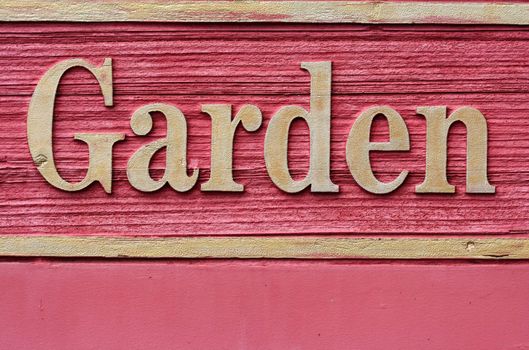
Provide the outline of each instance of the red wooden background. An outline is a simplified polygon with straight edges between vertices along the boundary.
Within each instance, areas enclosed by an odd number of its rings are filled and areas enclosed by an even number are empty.
[[[0,55],[3,83],[0,88],[3,119],[0,146],[2,155],[0,188],[4,194],[1,233],[40,234],[135,234],[142,235],[352,233],[518,234],[527,232],[529,184],[528,90],[529,86],[528,30],[516,27],[309,25],[278,25],[24,24],[1,24]],[[143,144],[165,135],[164,119],[155,119],[155,131],[148,137],[134,136],[129,126],[131,112],[144,104],[162,102],[177,105],[188,119],[188,166],[201,168],[200,184],[209,178],[210,118],[199,110],[202,103],[231,103],[236,111],[247,102],[262,108],[266,124],[253,134],[240,130],[236,137],[234,159],[235,179],[247,186],[244,193],[202,193],[198,185],[188,193],[178,193],[167,187],[153,194],[135,191],[126,180],[126,160]],[[332,136],[332,180],[341,186],[340,194],[285,194],[273,185],[264,167],[263,144],[267,122],[282,105],[295,104],[308,108],[309,75],[300,69],[301,61],[333,61]],[[115,146],[113,195],[106,195],[100,186],[74,193],[59,191],[46,183],[32,163],[26,144],[26,113],[30,97],[40,76],[52,65],[67,58],[83,58],[100,65],[105,57],[113,58],[115,108],[104,108],[97,83],[86,70],[73,71],[64,78],[57,104],[54,128],[56,161],[62,175],[69,180],[82,180],[88,161],[86,145],[73,140],[74,132],[126,132],[128,138]],[[464,105],[479,108],[488,120],[490,182],[498,187],[496,195],[470,195],[465,193],[465,129],[460,125],[452,131],[449,158],[450,181],[458,186],[456,195],[417,195],[413,187],[423,181],[425,156],[425,121],[415,113],[416,106],[445,105],[451,110]],[[401,113],[409,127],[411,152],[378,152],[372,156],[374,168],[380,179],[391,179],[404,169],[411,171],[405,184],[390,195],[379,196],[367,193],[355,184],[345,162],[345,144],[349,129],[360,111],[372,105],[390,105]],[[301,178],[308,167],[308,139],[306,126],[299,121],[291,132],[290,168]],[[163,151],[153,165],[152,174],[161,176],[165,165]],[[373,133],[374,140],[385,140],[386,127],[381,121]]]
[[[438,235],[488,234],[527,237],[529,182],[529,31],[523,27],[474,26],[230,24],[225,25],[4,23],[0,25],[0,106],[2,126],[0,137],[0,234],[225,235],[241,234]],[[125,348],[240,349],[529,349],[528,265],[524,261],[505,264],[462,262],[431,263],[287,261],[77,261],[20,259],[0,262],[0,347],[8,349],[121,349]],[[201,170],[199,184],[208,179],[210,122],[199,106],[206,103],[255,104],[262,109],[266,124],[256,133],[238,132],[235,145],[235,178],[247,187],[244,193],[202,193],[198,185],[189,193],[178,193],[167,187],[155,193],[139,193],[127,183],[125,169],[128,158],[142,144],[164,136],[164,120],[157,117],[152,137],[134,137],[128,125],[134,109],[152,102],[172,103],[187,116],[189,136],[188,164]],[[308,108],[309,75],[300,69],[301,61],[333,61],[332,179],[341,186],[340,194],[286,194],[274,187],[264,168],[263,143],[267,122],[282,105],[295,104]],[[33,166],[26,142],[26,112],[35,84],[49,67],[66,58],[83,58],[100,65],[107,56],[113,59],[115,107],[105,108],[94,79],[85,71],[71,71],[62,82],[54,127],[56,158],[61,174],[69,180],[82,179],[88,161],[86,148],[71,137],[78,132],[127,132],[127,140],[115,146],[113,194],[107,196],[98,185],[77,193],[65,193],[49,186]],[[445,105],[451,110],[465,105],[477,108],[487,117],[489,132],[489,176],[498,193],[491,195],[469,195],[464,192],[465,131],[459,124],[450,137],[449,180],[458,187],[455,195],[417,195],[413,189],[424,177],[425,122],[415,112],[416,106]],[[410,134],[411,152],[380,152],[371,158],[380,179],[388,179],[407,168],[411,174],[403,186],[388,196],[369,195],[355,184],[345,162],[345,144],[348,131],[361,109],[380,104],[393,106],[405,118]],[[291,133],[290,166],[301,177],[307,167],[308,144],[306,127],[297,122]],[[387,131],[384,123],[378,123],[372,138],[383,141]],[[160,176],[164,167],[161,155],[153,164],[153,174]]]

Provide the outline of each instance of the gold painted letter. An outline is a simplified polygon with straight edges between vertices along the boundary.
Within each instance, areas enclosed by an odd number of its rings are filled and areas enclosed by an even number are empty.
[[[159,103],[143,106],[133,113],[130,124],[133,131],[136,135],[146,135],[152,130],[152,118],[150,113],[159,112],[163,114],[167,121],[167,137],[157,141],[152,142],[142,147],[132,155],[127,166],[127,174],[129,181],[133,187],[141,191],[148,192],[156,191],[162,187],[168,182],[175,191],[184,192],[190,190],[195,184],[198,178],[199,169],[194,169],[191,176],[187,176],[187,162],[186,158],[187,150],[187,124],[183,113],[177,108],[171,105]],[[152,179],[149,172],[149,167],[151,160],[155,153],[166,146],[166,168],[163,178],[159,180]]]
[[[81,67],[92,73],[99,83],[104,100],[105,106],[113,106],[112,70],[111,59],[107,58],[101,67],[97,67],[81,59],[71,59],[60,62],[47,71],[38,84],[32,96],[28,112],[27,129],[28,143],[31,155],[39,171],[46,181],[55,187],[67,191],[78,191],[85,188],[95,181],[99,182],[107,193],[111,193],[112,177],[112,148],[115,142],[125,139],[125,134],[75,134],[74,139],[83,141],[89,146],[89,166],[85,178],[77,183],[70,183],[61,178],[54,163],[52,144],[53,117],[56,94],[61,79],[65,72],[74,67]]]
[[[409,136],[406,124],[398,112],[387,106],[379,106],[370,108],[362,112],[353,125],[349,134],[346,146],[346,158],[349,169],[355,180],[363,189],[372,193],[381,194],[385,194],[393,191],[399,187],[408,175],[408,171],[402,171],[396,179],[390,182],[386,183],[379,181],[373,173],[370,161],[370,151],[407,151],[410,149]],[[377,115],[383,115],[387,120],[389,128],[389,142],[370,142],[370,138],[371,128],[373,120]]]
[[[446,171],[447,163],[448,132],[452,124],[457,121],[463,122],[467,131],[467,160],[466,193],[495,193],[495,187],[490,184],[487,177],[487,131],[487,123],[485,118],[479,110],[469,107],[459,108],[446,119],[446,107],[417,107],[417,113],[424,116],[427,122],[426,149],[426,172],[424,182],[416,187],[416,193],[455,193],[455,186],[448,184]]]
[[[275,185],[286,192],[293,193],[301,191],[310,185],[312,192],[339,192],[339,187],[330,180],[330,137],[331,115],[331,62],[304,62],[300,66],[311,74],[310,105],[310,113],[298,106],[287,106],[280,109],[270,121],[265,138],[265,160],[268,173]],[[305,119],[310,131],[310,162],[308,174],[303,180],[295,181],[292,177],[288,168],[288,141],[290,124],[297,118]]]
[[[260,126],[262,122],[262,115],[259,109],[253,105],[247,105],[243,106],[232,121],[231,117],[232,109],[231,105],[221,104],[216,105],[202,105],[202,111],[210,115],[212,122],[211,157],[211,171],[209,180],[200,186],[202,191],[227,191],[240,192],[244,190],[244,185],[237,183],[233,180],[233,140],[237,127],[241,122],[244,129],[251,132],[256,131]]]

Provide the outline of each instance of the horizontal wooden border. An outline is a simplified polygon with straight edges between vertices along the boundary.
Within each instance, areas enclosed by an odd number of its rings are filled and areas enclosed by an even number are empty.
[[[257,258],[280,259],[529,259],[529,239],[485,238],[352,238],[284,237],[162,237],[158,238],[136,237],[117,237],[95,236],[90,237],[72,236],[34,236],[33,235],[0,236],[0,256],[9,257],[32,257],[119,258],[233,258],[248,259]]]
[[[431,24],[482,24],[529,25],[529,4],[520,2],[436,2],[424,1],[404,2],[382,1],[224,1],[114,0],[2,0],[0,7],[0,21],[58,21],[81,22],[117,22],[138,21],[161,22],[280,22],[313,23],[379,23],[406,24],[410,23]]]

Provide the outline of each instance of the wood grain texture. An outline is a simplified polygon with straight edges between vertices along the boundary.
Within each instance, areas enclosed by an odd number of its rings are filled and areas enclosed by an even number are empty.
[[[126,0],[111,1],[97,0],[93,1],[73,0],[31,0],[27,1],[13,0],[3,0],[0,9],[0,21],[47,21],[104,22],[138,21],[159,22],[291,22],[314,23],[380,23],[407,24],[412,23],[435,24],[488,24],[525,25],[529,24],[529,5],[519,2],[515,2],[427,1],[178,1],[156,0],[152,1]]]
[[[529,158],[529,32],[520,27],[467,27],[324,25],[313,26],[295,25],[58,24],[1,24],[0,63],[2,70],[0,97],[2,132],[0,138],[0,234],[140,235],[145,236],[196,235],[267,235],[298,234],[397,235],[436,234],[445,235],[488,234],[526,237],[528,229]],[[155,193],[138,193],[126,180],[125,165],[132,153],[145,143],[164,136],[164,119],[155,117],[155,130],[150,137],[135,137],[129,128],[130,114],[140,106],[158,101],[178,106],[188,118],[188,165],[200,169],[199,184],[209,177],[210,118],[199,110],[202,103],[231,103],[236,111],[245,103],[255,104],[263,110],[264,126],[252,135],[241,130],[236,135],[234,159],[235,179],[245,185],[245,193],[202,193],[198,185],[188,193],[178,193],[167,187]],[[341,186],[339,194],[285,194],[272,184],[264,168],[263,141],[267,122],[282,105],[295,104],[308,109],[310,76],[299,68],[302,61],[333,61],[332,134],[331,179]],[[54,129],[56,160],[61,174],[68,180],[81,180],[87,165],[87,149],[71,137],[78,132],[125,132],[128,138],[115,147],[113,193],[109,196],[97,185],[77,193],[66,193],[47,185],[32,163],[26,142],[26,116],[29,99],[39,78],[53,63],[76,56],[100,65],[107,56],[113,59],[115,107],[104,108],[97,84],[86,71],[72,71],[64,78],[57,103]],[[498,193],[491,195],[465,194],[465,129],[459,125],[452,130],[449,154],[449,180],[458,187],[455,195],[417,195],[413,189],[424,177],[425,125],[414,109],[426,105],[446,105],[451,110],[465,105],[477,108],[487,117],[489,132],[489,176]],[[388,196],[369,195],[355,184],[345,162],[345,147],[348,131],[361,109],[380,104],[391,106],[401,113],[410,130],[411,152],[379,152],[372,156],[375,173],[382,179],[391,179],[404,168],[411,172],[403,186]],[[291,132],[290,167],[298,177],[307,169],[308,135],[303,123],[297,123]],[[372,138],[383,141],[387,134],[384,123],[377,123]],[[163,174],[164,163],[161,155],[152,165],[154,177]]]
[[[259,258],[272,259],[487,259],[501,260],[529,259],[529,239],[481,238],[470,237],[465,239],[451,238],[366,238],[272,237],[174,237],[153,238],[141,237],[133,238],[117,237],[43,236],[0,236],[0,256],[11,257],[30,257],[35,256],[48,257],[115,258],[172,258],[201,259],[207,258],[220,259],[255,259]]]

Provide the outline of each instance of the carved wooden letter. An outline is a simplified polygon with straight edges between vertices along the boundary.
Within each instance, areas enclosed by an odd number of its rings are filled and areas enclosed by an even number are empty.
[[[371,193],[382,194],[392,192],[400,186],[408,175],[408,171],[402,171],[396,179],[390,182],[386,183],[379,181],[374,175],[372,170],[369,156],[371,151],[407,151],[410,149],[409,136],[406,124],[398,112],[387,106],[380,106],[367,109],[361,113],[353,125],[349,134],[346,146],[346,158],[349,169],[355,180],[360,186]],[[387,120],[389,128],[389,142],[370,142],[370,133],[373,120],[378,115],[383,115]]]
[[[268,173],[275,185],[286,192],[293,193],[301,191],[310,185],[312,192],[339,192],[339,187],[330,180],[330,153],[331,89],[331,62],[304,62],[300,66],[311,74],[310,112],[298,106],[287,106],[280,109],[270,121],[265,138],[265,160]],[[303,180],[295,181],[291,176],[288,166],[288,137],[290,125],[296,118],[303,118],[308,125],[310,132],[310,164],[308,174]]]
[[[191,176],[187,176],[187,162],[186,158],[187,150],[187,124],[183,113],[177,108],[171,105],[159,103],[143,106],[133,113],[130,124],[133,131],[136,135],[146,135],[152,130],[152,118],[150,113],[157,112],[163,113],[167,121],[167,137],[143,146],[131,156],[127,166],[127,173],[128,179],[132,186],[140,191],[149,192],[155,191],[163,187],[167,182],[175,191],[184,192],[190,190],[195,184],[198,178],[199,170],[195,168]],[[153,180],[149,173],[149,168],[150,162],[155,153],[166,146],[166,168],[163,178],[159,180]]]
[[[495,193],[495,187],[490,185],[487,174],[487,150],[488,144],[487,139],[487,123],[485,118],[479,110],[468,107],[462,107],[454,112],[446,119],[446,107],[419,107],[417,113],[423,115],[427,120],[426,171],[424,182],[416,187],[416,193],[455,193],[455,186],[448,184],[446,171],[447,163],[447,149],[448,133],[452,124],[457,121],[463,122],[467,131],[467,162],[466,193]]]
[[[231,105],[218,104],[220,105],[202,105],[202,111],[210,115],[212,122],[211,157],[211,172],[209,180],[200,186],[202,191],[227,191],[240,192],[244,190],[244,185],[234,182],[232,169],[233,163],[233,140],[235,132],[240,123],[245,130],[252,132],[257,130],[260,126],[262,122],[262,115],[260,111],[256,106],[250,105],[244,105],[233,120],[231,118],[232,109]]]
[[[89,145],[89,166],[85,178],[77,183],[70,183],[61,178],[54,163],[52,144],[52,135],[55,99],[60,80],[67,70],[76,67],[81,67],[91,72],[98,81],[104,98],[104,106],[113,106],[112,70],[111,59],[107,58],[101,67],[97,67],[81,59],[71,59],[60,62],[47,71],[38,84],[32,96],[28,112],[27,127],[27,134],[29,149],[34,162],[42,176],[54,187],[67,191],[78,191],[85,188],[95,181],[99,182],[107,193],[111,193],[112,177],[112,149],[115,142],[125,139],[125,134],[75,134],[74,139],[83,141]]]

